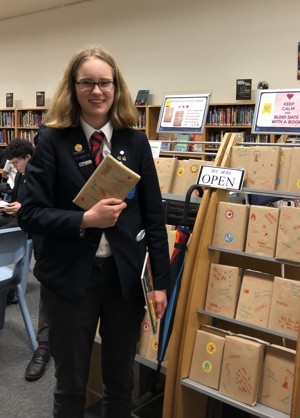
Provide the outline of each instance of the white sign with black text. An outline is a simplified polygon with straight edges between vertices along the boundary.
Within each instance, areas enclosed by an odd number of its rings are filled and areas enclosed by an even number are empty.
[[[245,171],[241,169],[236,169],[221,167],[207,166],[203,165],[201,167],[197,183],[198,184],[205,187],[210,187],[223,189],[230,190],[241,190],[243,185]]]

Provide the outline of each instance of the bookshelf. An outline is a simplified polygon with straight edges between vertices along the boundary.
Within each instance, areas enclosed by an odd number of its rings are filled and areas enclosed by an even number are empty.
[[[139,118],[137,126],[135,126],[136,129],[141,130],[145,132],[149,140],[154,140],[158,139],[158,135],[156,131],[160,110],[160,105],[142,105],[140,106],[136,106],[137,109],[139,113]]]
[[[5,109],[0,109],[0,146],[4,146],[13,139],[15,138],[15,109],[9,108],[11,109],[9,109],[3,108]]]
[[[33,143],[34,136],[35,136],[40,126],[44,121],[47,109],[43,107],[39,107],[37,108],[32,108],[16,109],[16,116],[15,114],[16,124],[15,133],[16,137],[26,140],[28,140]]]
[[[253,119],[255,104],[254,102],[234,102],[228,103],[211,104],[209,107],[205,129],[205,140],[206,142],[204,151],[209,152],[216,152],[223,137],[225,132],[244,132],[244,140],[247,142],[255,142],[255,135],[251,135],[251,128]]]
[[[47,108],[43,107],[39,107],[37,108],[19,108],[13,109],[9,108],[0,109],[0,146],[4,147],[15,138],[19,138],[33,142],[33,139],[36,134],[39,127],[44,121],[47,110]]]

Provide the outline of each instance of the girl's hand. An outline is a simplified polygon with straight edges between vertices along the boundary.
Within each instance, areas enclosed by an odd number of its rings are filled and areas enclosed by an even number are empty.
[[[156,309],[156,313],[158,318],[162,318],[164,314],[165,310],[167,306],[167,301],[166,290],[155,290],[154,292],[154,296]]]
[[[94,205],[92,208],[85,212],[83,218],[81,226],[83,228],[104,228],[113,227],[116,223],[120,214],[127,206],[125,202],[120,199],[112,198],[107,199],[103,199]]]

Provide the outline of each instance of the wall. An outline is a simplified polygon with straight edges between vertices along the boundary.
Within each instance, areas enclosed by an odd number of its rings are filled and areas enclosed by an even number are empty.
[[[212,2],[200,0],[153,0],[146,2],[135,0],[124,0],[120,2],[109,0],[92,0],[89,2],[3,21],[0,26],[1,75],[0,90],[0,107],[5,107],[5,92],[14,92],[15,106],[23,107],[35,106],[35,91],[45,90],[48,104],[70,56],[77,50],[92,44],[102,44],[111,51],[119,63],[134,98],[139,89],[150,89],[152,94],[152,104],[160,104],[164,93],[180,93],[212,90],[212,102],[235,101],[235,83],[237,78],[253,78],[253,100],[258,81],[267,80],[271,88],[300,88],[300,83],[297,79],[297,47],[300,40],[299,28],[300,0],[264,2],[257,0],[242,2],[238,0],[216,0]]]

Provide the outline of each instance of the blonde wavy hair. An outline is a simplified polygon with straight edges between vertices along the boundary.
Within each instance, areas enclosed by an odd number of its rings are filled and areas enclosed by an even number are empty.
[[[133,103],[129,90],[122,74],[116,62],[110,53],[104,47],[90,47],[80,51],[73,56],[65,70],[64,74],[59,84],[56,92],[52,100],[46,116],[45,125],[54,128],[65,128],[79,125],[80,121],[80,109],[75,90],[75,85],[77,70],[83,62],[92,57],[102,60],[112,67],[113,73],[113,78],[115,83],[114,92],[114,98],[112,106],[110,110],[110,119],[114,129],[119,129],[136,125],[138,117],[138,113]]]

